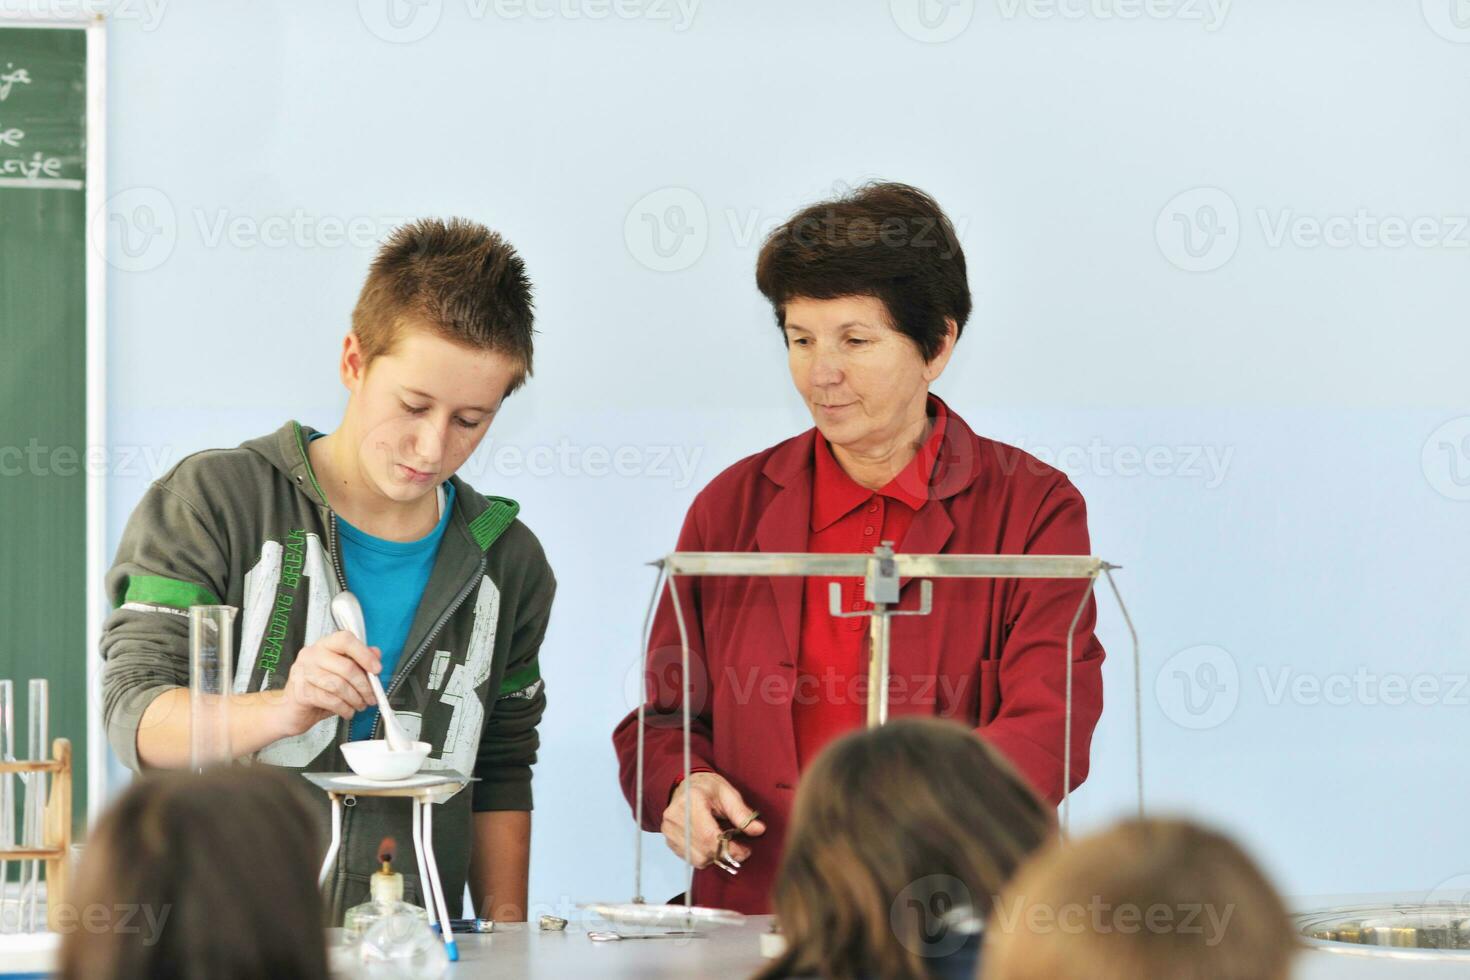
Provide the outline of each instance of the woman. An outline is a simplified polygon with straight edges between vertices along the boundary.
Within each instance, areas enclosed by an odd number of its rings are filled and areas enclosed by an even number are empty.
[[[973,979],[984,921],[996,896],[1019,863],[1051,835],[1052,815],[1018,774],[994,751],[957,724],[929,719],[901,719],[881,728],[847,735],[825,749],[802,779],[792,818],[790,837],[775,887],[775,907],[787,949],[758,976],[762,980],[791,976],[836,977],[874,976],[890,980]]]
[[[679,551],[855,553],[891,540],[900,553],[1087,554],[1090,549],[1083,498],[1063,474],[1017,449],[977,436],[957,413],[928,391],[948,363],[972,308],[963,254],[949,220],[931,198],[906,184],[875,184],[798,213],[766,240],[757,264],[757,285],[772,304],[787,348],[791,378],[814,418],[815,428],[737,463],[716,477],[692,502],[678,542]],[[828,741],[863,724],[866,707],[866,618],[834,618],[828,608],[828,578],[714,577],[678,581],[690,637],[694,775],[683,785],[679,630],[667,595],[653,626],[644,777],[646,830],[662,830],[672,850],[684,854],[685,793],[690,799],[695,901],[752,913],[765,912],[799,774]],[[936,581],[931,614],[893,619],[889,715],[936,715],[963,721],[1002,751],[1048,802],[1062,799],[1066,633],[1085,591],[1085,583],[1061,580],[945,579]],[[1093,635],[1094,605],[1089,599],[1078,625],[1074,650],[1072,756],[1073,787],[1086,775],[1091,734],[1101,710],[1101,647]],[[624,793],[635,797],[637,712],[631,712],[614,733]],[[839,580],[844,610],[865,610],[860,579]],[[902,607],[917,606],[917,587],[910,581],[902,589]],[[726,844],[721,832],[727,824],[741,833]]]
[[[152,773],[135,781],[109,808],[88,837],[74,892],[74,926],[64,936],[61,954],[62,980],[167,980],[173,978],[314,980],[328,975],[324,910],[315,879],[322,858],[317,831],[297,780],[269,767],[224,769],[198,774],[177,771]]]
[[[1167,977],[1173,980],[1287,980],[1299,943],[1281,897],[1253,861],[1230,839],[1189,822],[1177,820],[1128,821],[1112,829],[1069,844],[1054,843],[1026,865],[1002,894],[985,936],[983,979],[988,980],[1131,980],[1142,977]]]

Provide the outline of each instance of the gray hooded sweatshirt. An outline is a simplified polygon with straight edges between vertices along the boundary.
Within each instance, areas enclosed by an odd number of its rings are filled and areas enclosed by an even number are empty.
[[[114,608],[102,633],[104,719],[112,747],[124,764],[138,771],[137,732],[145,708],[162,691],[189,684],[188,607],[226,603],[241,609],[235,623],[236,693],[282,689],[298,651],[336,631],[329,602],[345,583],[338,551],[337,520],[309,464],[305,446],[313,431],[292,421],[274,433],[232,448],[191,454],[150,487],[129,520],[105,585]],[[478,780],[434,811],[434,850],[452,915],[467,881],[474,811],[532,809],[531,776],[545,700],[538,659],[555,591],[555,578],[536,536],[518,519],[516,502],[480,494],[453,476],[456,494],[449,523],[387,695],[409,734],[434,746],[424,769],[454,770]],[[344,808],[341,849],[326,892],[335,921],[348,908],[366,899],[380,841],[393,835],[405,857],[412,847],[409,800],[356,797]],[[347,736],[349,723],[332,715],[300,735],[269,744],[248,761],[304,772],[345,771],[339,747]],[[402,860],[406,898],[424,904],[414,861]],[[322,850],[329,835],[329,800],[316,792]]]

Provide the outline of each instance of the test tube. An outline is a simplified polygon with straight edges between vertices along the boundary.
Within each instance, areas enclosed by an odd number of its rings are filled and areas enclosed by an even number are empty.
[[[190,766],[195,772],[216,763],[227,762],[232,758],[229,734],[229,703],[233,682],[233,623],[238,610],[231,606],[192,606],[189,611],[190,631]]]
[[[49,685],[47,679],[31,679],[29,683],[28,730],[28,756],[31,761],[43,761],[49,756]],[[48,779],[46,773],[34,772],[28,774],[26,798],[27,824],[26,847],[39,849],[44,846],[43,831]],[[32,858],[29,864],[29,881],[28,931],[35,932],[37,928],[37,909],[41,870],[41,861]]]
[[[6,679],[0,681],[0,761],[14,761],[13,681]],[[0,774],[0,849],[12,848],[16,845],[15,834],[15,807],[13,773]],[[8,914],[10,861],[0,860],[0,932],[9,931],[10,921]]]

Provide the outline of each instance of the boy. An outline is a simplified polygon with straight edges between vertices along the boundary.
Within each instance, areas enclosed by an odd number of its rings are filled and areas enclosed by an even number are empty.
[[[237,448],[194,453],[149,488],[128,523],[106,585],[115,609],[104,627],[104,716],[113,749],[130,769],[188,765],[188,606],[221,603],[238,606],[235,686],[230,708],[231,755],[299,771],[343,770],[342,741],[383,737],[367,673],[376,671],[407,734],[434,745],[425,769],[448,769],[479,778],[434,815],[434,847],[446,894],[454,902],[469,884],[477,915],[510,921],[526,916],[532,773],[545,697],[537,662],[556,583],[537,538],[516,518],[518,503],[480,494],[453,474],[478,446],[503,400],[532,373],[532,298],[522,259],[500,236],[471,221],[420,221],[396,230],[373,262],[344,341],[339,370],[350,397],[340,426],[326,435],[294,422]],[[344,811],[341,850],[326,893],[335,917],[365,898],[381,838],[412,839],[405,800],[360,797]],[[329,611],[330,598],[346,587],[363,603],[369,647],[337,629]],[[423,889],[406,861],[406,897],[423,905]],[[325,843],[327,802],[323,794],[319,825]]]

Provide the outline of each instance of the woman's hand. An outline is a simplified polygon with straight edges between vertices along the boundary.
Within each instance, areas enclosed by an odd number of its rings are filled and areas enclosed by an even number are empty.
[[[675,788],[663,816],[661,829],[671,851],[684,858],[686,801],[688,795],[691,809],[692,831],[690,840],[692,865],[697,868],[707,868],[720,856],[721,836],[727,830],[719,823],[722,819],[742,835],[752,837],[763,835],[766,828],[732,784],[721,775],[711,772],[695,772]],[[725,857],[733,860],[737,867],[751,855],[751,849],[737,840],[731,838],[725,848]]]

